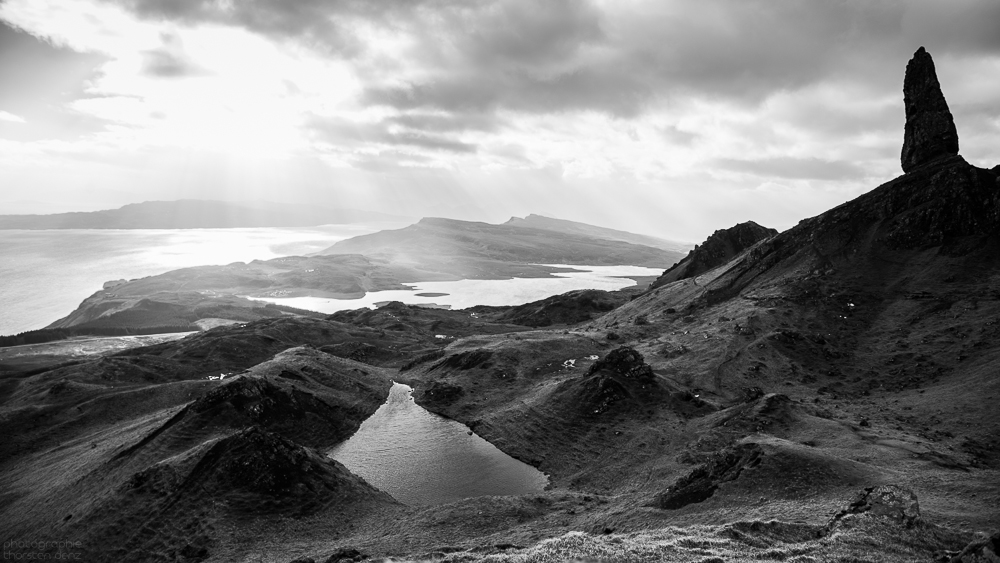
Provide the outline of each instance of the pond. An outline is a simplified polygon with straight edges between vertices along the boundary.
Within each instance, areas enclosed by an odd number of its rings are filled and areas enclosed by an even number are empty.
[[[376,487],[388,493],[401,502],[411,505],[430,505],[446,503],[477,496],[530,494],[542,491],[549,480],[540,471],[506,454],[462,424],[427,411],[413,401],[410,387],[395,382],[385,403],[366,420],[351,438],[329,451],[328,455]]]

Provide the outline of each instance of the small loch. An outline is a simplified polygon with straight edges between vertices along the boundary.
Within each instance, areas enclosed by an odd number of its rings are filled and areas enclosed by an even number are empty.
[[[328,456],[343,464],[353,472],[407,505],[436,505],[478,496],[531,494],[542,491],[549,480],[542,472],[506,454],[459,422],[431,413],[415,403],[411,396],[412,388],[395,382],[385,403],[363,423],[352,437],[328,452]]]

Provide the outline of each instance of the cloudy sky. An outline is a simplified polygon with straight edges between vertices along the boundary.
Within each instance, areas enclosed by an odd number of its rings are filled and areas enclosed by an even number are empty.
[[[695,242],[715,230],[749,219],[781,230],[898,176],[903,122],[901,87],[906,61],[921,44],[931,53],[958,127],[962,153],[973,165],[1000,165],[1000,6],[996,0],[902,1],[660,0],[0,0],[0,213],[104,209],[143,200],[189,198],[332,203],[417,216],[430,215],[493,221],[533,212]]]

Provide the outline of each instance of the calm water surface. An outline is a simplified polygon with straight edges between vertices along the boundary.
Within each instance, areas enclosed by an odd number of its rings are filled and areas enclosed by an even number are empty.
[[[447,503],[465,498],[492,495],[515,495],[535,493],[543,490],[549,479],[540,471],[507,455],[460,423],[434,414],[415,404],[408,386],[396,383],[392,388],[387,402],[363,423],[355,435],[329,452],[329,456],[403,503],[414,505],[429,505]]]
[[[417,305],[436,305],[456,309],[462,309],[478,305],[498,306],[519,305],[579,289],[598,289],[612,291],[636,285],[635,281],[625,276],[660,276],[664,269],[633,266],[600,266],[551,264],[563,268],[573,268],[578,271],[556,273],[544,278],[519,278],[492,280],[468,279],[453,281],[433,281],[402,284],[409,286],[414,290],[391,290],[371,292],[358,299],[335,299],[320,297],[267,298],[255,297],[250,298],[328,314],[342,310],[349,310],[364,307],[375,308],[379,303],[394,301]]]
[[[203,265],[218,265],[316,252],[346,238],[399,226],[375,223],[371,225],[333,225],[297,228],[268,228],[149,230],[0,230],[0,336],[41,328],[73,311],[82,300],[101,289],[105,280],[131,279],[158,274],[178,268]]]

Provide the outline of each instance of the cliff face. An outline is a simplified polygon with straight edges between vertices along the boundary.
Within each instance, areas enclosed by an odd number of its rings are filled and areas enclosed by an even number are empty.
[[[922,165],[942,157],[957,155],[959,150],[958,136],[953,117],[941,90],[932,58],[921,46],[907,65],[903,86],[906,121],[901,156],[901,165],[904,172],[909,172]]]
[[[761,226],[751,220],[734,226],[728,229],[717,230],[704,242],[696,247],[682,260],[670,268],[652,284],[651,288],[656,288],[671,282],[696,276],[724,264],[759,241],[777,234],[776,230]]]

